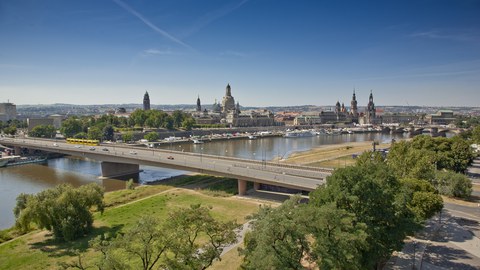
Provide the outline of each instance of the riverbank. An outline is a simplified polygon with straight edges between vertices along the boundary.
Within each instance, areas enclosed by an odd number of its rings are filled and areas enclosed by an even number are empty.
[[[213,216],[221,220],[236,220],[237,223],[242,224],[246,222],[246,217],[257,211],[259,206],[270,202],[255,198],[251,200],[242,197],[238,197],[230,193],[230,188],[236,185],[237,181],[223,178],[200,175],[183,175],[169,180],[177,185],[188,183],[185,188],[174,187],[172,183],[168,185],[151,185],[139,186],[132,190],[122,190],[105,193],[105,202],[107,206],[103,214],[95,213],[94,231],[87,236],[72,243],[58,243],[53,240],[51,234],[43,230],[38,230],[16,238],[0,245],[0,269],[51,269],[57,267],[59,262],[70,262],[76,260],[76,254],[71,250],[78,250],[82,255],[83,264],[87,265],[100,256],[88,247],[88,241],[101,234],[112,233],[121,228],[129,228],[143,215],[147,214],[163,220],[168,217],[168,213],[173,209],[180,207],[188,207],[193,204],[201,204],[210,208]],[[217,196],[216,192],[211,193],[207,190],[220,190],[230,196]],[[198,179],[197,187],[193,184]]]
[[[373,149],[372,141],[366,141],[362,142],[353,142],[331,145],[324,145],[305,151],[293,153],[293,154],[282,162],[286,163],[310,166],[333,168],[348,166],[355,162],[353,156],[362,154],[364,152]],[[390,147],[390,143],[382,143],[378,145],[375,145],[376,149],[384,149]]]

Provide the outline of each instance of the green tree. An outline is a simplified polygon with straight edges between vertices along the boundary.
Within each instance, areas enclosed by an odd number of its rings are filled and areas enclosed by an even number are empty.
[[[88,129],[87,138],[91,140],[101,140],[103,135],[103,134],[100,128],[93,126],[95,127],[91,127]]]
[[[128,142],[132,141],[134,137],[132,132],[126,132],[128,133],[123,133],[122,136],[122,138],[124,142]]]
[[[17,199],[17,204],[15,208],[16,217],[16,226],[24,231],[28,230],[29,226],[31,222],[35,223],[39,228],[43,228],[53,232],[55,238],[69,241],[74,240],[88,233],[92,228],[93,216],[89,208],[94,207],[103,212],[103,196],[104,192],[102,187],[95,183],[82,186],[74,189],[71,185],[63,184],[30,196],[26,196],[22,193]]]
[[[253,215],[253,227],[251,232],[245,236],[245,249],[241,251],[245,258],[241,269],[303,269],[307,265],[316,266],[322,269],[361,269],[361,252],[367,245],[366,241],[365,224],[358,222],[354,216],[346,211],[339,209],[332,203],[318,207],[310,204],[301,204],[300,197],[296,196],[288,200],[277,208],[262,207],[257,215]]]
[[[466,176],[462,174],[449,171],[438,171],[435,178],[434,185],[440,194],[452,197],[464,198],[465,199],[470,197],[472,192],[472,184],[471,180],[466,177]]]
[[[7,126],[9,127],[5,127],[3,130],[4,133],[9,135],[13,135],[12,136],[16,134],[17,130],[17,127],[15,126]]]
[[[156,132],[149,132],[151,133],[147,133],[144,137],[144,139],[148,140],[149,142],[153,142],[158,140],[159,138],[159,134]]]
[[[234,230],[239,226],[233,222],[224,222],[218,221],[212,217],[208,208],[193,204],[190,208],[181,208],[170,213],[168,218],[163,224],[151,216],[144,216],[130,229],[111,240],[107,237],[101,236],[91,242],[91,246],[102,253],[102,260],[95,265],[100,269],[125,269],[126,265],[130,265],[135,269],[206,269],[212,264],[214,260],[219,259],[224,247],[236,241],[236,235]]]
[[[28,133],[30,137],[50,138],[54,138],[56,134],[56,130],[55,130],[54,126],[50,125],[40,125],[35,127]]]
[[[129,118],[133,120],[134,125],[142,127],[145,125],[145,122],[147,118],[147,115],[145,111],[141,109],[138,109],[131,113],[131,114]]]
[[[74,136],[74,135],[83,131],[84,131],[82,127],[82,122],[78,119],[71,117],[62,122],[62,127],[61,125],[60,131],[66,138],[70,138]]]
[[[181,127],[182,123],[183,122],[185,118],[185,114],[181,111],[179,110],[175,110],[172,115],[173,120],[173,124],[175,128]]]
[[[366,224],[366,228],[368,247],[362,251],[362,268],[373,268],[376,264],[389,257],[392,252],[401,248],[406,235],[413,232],[416,227],[414,220],[414,215],[407,206],[407,200],[401,190],[401,185],[389,166],[385,163],[372,162],[367,162],[361,166],[352,166],[335,170],[333,174],[327,178],[326,186],[318,189],[310,193],[310,200],[312,204],[320,206],[334,202],[337,207],[355,215],[358,221]]]
[[[103,140],[109,141],[113,141],[114,139],[114,129],[112,125],[106,125],[103,129],[103,137],[102,135]]]
[[[83,132],[80,132],[76,134],[72,137],[74,138],[79,139],[87,139],[88,136],[87,133]]]
[[[186,130],[191,130],[196,123],[195,119],[194,119],[190,117],[188,118],[186,118],[182,123],[182,127]]]
[[[393,144],[387,157],[387,162],[390,167],[398,178],[403,178],[408,177],[418,179],[430,180],[434,178],[435,172],[435,152],[425,149],[416,149],[411,146],[411,143],[405,141],[401,141]]]

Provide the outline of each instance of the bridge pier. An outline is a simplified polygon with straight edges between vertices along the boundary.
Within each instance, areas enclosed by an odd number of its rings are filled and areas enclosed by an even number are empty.
[[[128,175],[136,174],[140,172],[138,164],[117,163],[113,162],[108,162],[104,161],[101,163],[102,177],[103,178],[109,178]]]
[[[14,154],[17,155],[21,155],[22,153],[22,148],[18,146],[15,146],[14,149]]]
[[[254,182],[254,190],[256,191],[260,189],[260,183],[256,182]]]
[[[247,181],[245,180],[238,179],[238,195],[242,196],[246,195],[247,187]]]

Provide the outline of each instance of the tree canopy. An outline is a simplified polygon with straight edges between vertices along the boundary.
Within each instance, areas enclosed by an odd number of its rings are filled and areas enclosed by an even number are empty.
[[[39,228],[43,228],[53,232],[55,238],[69,241],[74,240],[85,235],[92,230],[93,216],[89,208],[94,207],[103,212],[103,196],[104,192],[102,187],[95,183],[75,188],[67,184],[62,184],[33,195],[20,194],[17,198],[17,204],[14,210],[16,218],[16,226],[24,231],[27,230],[32,222],[36,224]]]

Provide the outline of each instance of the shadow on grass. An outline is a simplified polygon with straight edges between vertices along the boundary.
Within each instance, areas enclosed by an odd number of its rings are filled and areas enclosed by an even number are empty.
[[[209,175],[187,175],[185,176],[175,177],[157,182],[159,184],[190,189],[204,191],[208,193],[215,192],[223,192],[227,195],[231,195],[232,196],[238,194],[238,183],[237,179],[213,176]],[[247,189],[252,188],[254,184],[249,182],[247,185]]]
[[[81,238],[77,239],[73,241],[67,241],[59,240],[54,238],[52,233],[47,233],[45,241],[38,242],[31,244],[31,248],[47,253],[49,257],[77,256],[77,251],[83,253],[89,248],[89,241],[93,240],[98,236],[104,235],[108,235],[115,236],[123,227],[123,225],[116,225],[111,227],[102,226],[102,227],[95,228],[87,235]]]

